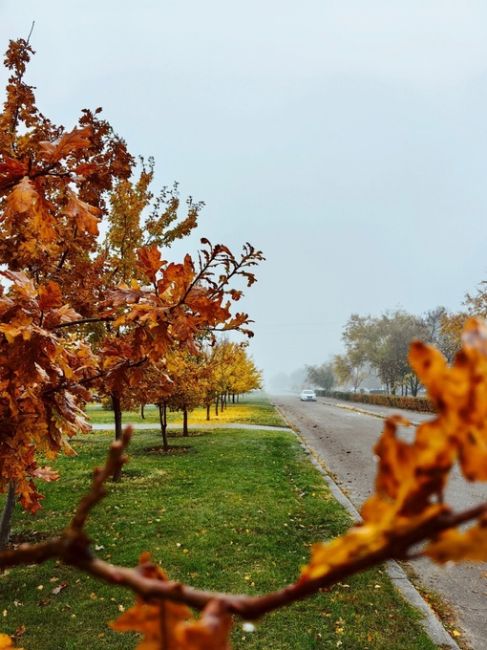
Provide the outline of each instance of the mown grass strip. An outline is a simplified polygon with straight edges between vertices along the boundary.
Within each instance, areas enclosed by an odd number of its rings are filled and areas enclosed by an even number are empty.
[[[211,409],[209,424],[235,423],[256,424],[268,426],[287,426],[283,419],[265,397],[260,394],[254,396],[246,396],[244,400],[234,404],[230,402],[222,413],[221,409],[217,416],[213,405]],[[145,419],[141,417],[140,411],[127,411],[123,413],[123,422],[128,423],[148,423],[159,424],[159,414],[157,408],[153,405],[149,405],[144,409]],[[86,410],[91,422],[95,424],[113,424],[113,411],[104,409],[100,404],[89,404]],[[189,421],[190,429],[194,424],[207,423],[205,408],[198,408],[189,413]],[[168,422],[172,424],[182,424],[182,413],[167,411]]]

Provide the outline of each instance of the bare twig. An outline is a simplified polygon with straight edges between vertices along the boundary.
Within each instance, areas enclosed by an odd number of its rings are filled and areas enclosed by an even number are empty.
[[[77,320],[73,321],[69,321],[60,323],[52,328],[57,329],[68,327],[76,326],[84,324],[103,322],[110,322],[116,319],[112,316],[105,317],[91,317]]]
[[[30,42],[30,39],[32,35],[35,25],[35,20],[33,20],[31,26],[29,33],[26,40],[27,44],[31,43]]]

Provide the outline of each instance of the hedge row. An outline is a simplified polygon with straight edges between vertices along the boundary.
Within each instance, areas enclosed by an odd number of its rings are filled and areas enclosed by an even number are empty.
[[[429,399],[421,397],[401,396],[384,394],[362,393],[356,393],[333,391],[317,390],[317,394],[322,396],[331,397],[337,399],[389,407],[426,412],[435,412],[434,406]]]

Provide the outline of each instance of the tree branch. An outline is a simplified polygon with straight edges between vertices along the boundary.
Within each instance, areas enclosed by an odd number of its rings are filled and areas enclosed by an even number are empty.
[[[63,322],[58,324],[53,327],[53,329],[57,329],[74,326],[91,323],[104,322],[110,322],[116,319],[112,316],[108,316],[106,317],[92,317],[81,319],[75,321]]]
[[[200,611],[211,601],[220,601],[228,611],[247,620],[252,620],[272,611],[307,597],[352,575],[388,560],[408,558],[408,550],[419,543],[435,538],[439,533],[476,519],[487,514],[487,502],[458,513],[453,513],[446,509],[413,528],[391,529],[386,544],[378,550],[346,559],[321,577],[314,579],[299,578],[296,582],[276,591],[260,596],[238,595],[199,590],[175,581],[162,581],[145,577],[140,567],[130,568],[113,565],[93,555],[89,539],[84,530],[87,519],[93,509],[106,495],[105,483],[126,461],[125,453],[133,428],[127,427],[124,431],[122,439],[111,444],[105,464],[102,468],[95,469],[90,489],[80,502],[70,523],[60,536],[39,544],[22,544],[16,548],[0,552],[0,568],[26,564],[41,563],[49,559],[57,558],[74,567],[103,581],[128,588],[146,600],[164,601],[169,600],[185,604]]]

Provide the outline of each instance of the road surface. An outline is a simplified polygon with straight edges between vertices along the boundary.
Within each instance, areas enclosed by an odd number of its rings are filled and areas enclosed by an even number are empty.
[[[309,446],[317,452],[332,476],[358,509],[371,492],[375,474],[375,461],[372,449],[380,433],[382,425],[381,415],[399,413],[416,422],[428,419],[432,415],[371,406],[359,403],[342,402],[329,398],[318,398],[318,402],[300,402],[298,396],[274,396],[273,401],[293,427],[300,431]],[[427,590],[435,592],[450,605],[464,641],[476,650],[486,650],[487,643],[487,565],[467,564],[442,568],[426,560],[422,560],[413,564],[414,571]],[[447,500],[457,509],[464,509],[487,499],[487,485],[466,483],[456,472],[450,480],[450,486],[447,492]],[[370,411],[370,415],[357,410]]]

